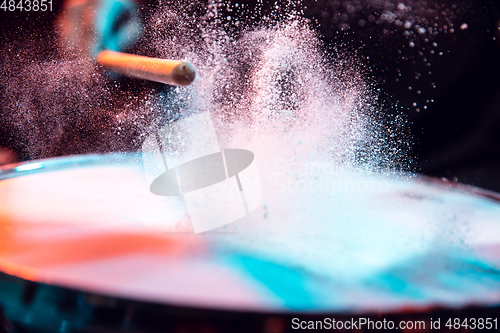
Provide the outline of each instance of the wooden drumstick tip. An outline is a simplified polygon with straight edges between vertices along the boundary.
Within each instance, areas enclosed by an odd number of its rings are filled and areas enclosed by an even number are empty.
[[[196,76],[196,73],[194,67],[189,63],[183,60],[180,64],[175,67],[172,71],[172,77],[175,82],[182,86],[187,86],[193,82]]]

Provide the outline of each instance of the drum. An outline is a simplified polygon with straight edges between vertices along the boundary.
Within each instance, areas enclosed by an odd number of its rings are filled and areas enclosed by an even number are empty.
[[[3,330],[9,332],[284,332],[300,329],[342,329],[364,331],[392,324],[403,332],[402,321],[409,330],[422,321],[421,331],[444,330],[466,319],[481,317],[494,327],[498,327],[500,296],[500,196],[495,193],[442,180],[420,177],[344,172],[330,172],[318,165],[300,174],[286,171],[278,165],[273,172],[261,172],[263,202],[259,208],[235,222],[201,234],[194,234],[183,196],[164,197],[151,194],[140,156],[133,153],[66,157],[28,162],[0,169],[0,304],[3,309]]]

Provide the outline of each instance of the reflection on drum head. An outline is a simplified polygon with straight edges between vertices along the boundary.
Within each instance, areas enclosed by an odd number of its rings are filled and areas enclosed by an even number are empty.
[[[201,235],[193,235],[185,204],[177,197],[156,196],[149,191],[139,157],[132,154],[65,158],[37,162],[39,167],[4,170],[0,173],[0,213],[1,225],[0,268],[3,272],[31,280],[115,296],[170,304],[222,309],[262,311],[336,312],[391,311],[403,308],[419,309],[437,305],[451,307],[500,304],[500,202],[475,194],[463,187],[454,188],[423,180],[406,181],[379,176],[354,176],[385,191],[356,193],[356,210],[352,205],[353,200],[344,192],[325,194],[309,192],[281,192],[270,186],[263,188],[264,205],[235,223]]]

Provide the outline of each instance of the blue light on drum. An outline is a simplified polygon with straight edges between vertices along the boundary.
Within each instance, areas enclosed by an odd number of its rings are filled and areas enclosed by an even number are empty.
[[[15,167],[15,171],[20,172],[26,171],[30,171],[43,168],[43,163],[37,162],[38,163],[33,163],[25,164]]]

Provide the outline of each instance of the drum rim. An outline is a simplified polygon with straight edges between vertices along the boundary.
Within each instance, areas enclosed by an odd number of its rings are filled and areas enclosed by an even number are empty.
[[[477,196],[494,201],[500,203],[500,193],[490,190],[482,188],[472,185],[465,184],[454,181],[449,180],[445,178],[441,178],[424,175],[419,175],[418,178],[422,181],[429,184],[438,186],[475,196]]]
[[[93,154],[71,155],[34,160],[25,161],[21,162],[8,164],[0,167],[0,181],[38,173],[54,171],[101,164],[112,164],[134,160],[143,160],[139,153],[107,153],[105,154]]]
[[[41,286],[46,286],[64,292],[75,292],[83,295],[96,296],[123,303],[128,303],[141,304],[154,307],[175,309],[181,311],[189,311],[199,313],[203,312],[215,314],[236,315],[247,314],[261,316],[282,316],[286,317],[299,316],[317,318],[331,315],[349,317],[376,316],[406,316],[428,314],[435,312],[447,311],[456,313],[463,311],[487,309],[500,310],[500,304],[493,304],[477,302],[471,302],[454,306],[437,302],[418,305],[408,305],[396,309],[393,307],[379,310],[371,309],[317,310],[313,310],[250,308],[238,309],[227,307],[214,307],[201,305],[185,304],[179,304],[168,302],[164,302],[143,298],[135,298],[122,295],[117,295],[107,292],[92,290],[78,289],[74,287],[58,284],[54,284],[44,281],[31,280],[27,279],[0,271],[0,281],[7,279],[15,280],[21,283],[29,283]]]

